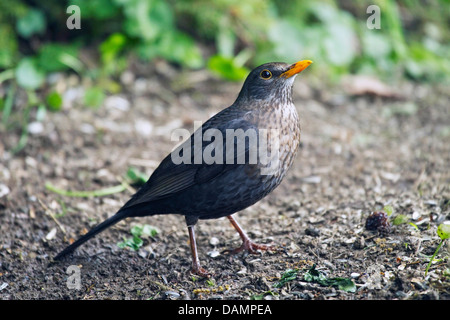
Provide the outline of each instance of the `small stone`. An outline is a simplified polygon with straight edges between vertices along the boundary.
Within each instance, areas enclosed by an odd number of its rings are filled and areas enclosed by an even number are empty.
[[[37,135],[41,134],[44,130],[44,126],[41,122],[35,121],[28,124],[28,132],[33,135]]]
[[[220,242],[218,238],[216,237],[211,237],[210,242],[211,245],[215,246],[219,244]]]
[[[214,258],[218,256],[220,256],[220,252],[216,250],[212,250],[214,251],[210,251],[207,253],[210,257]]]
[[[137,119],[135,122],[135,129],[137,133],[144,137],[148,137],[152,134],[153,128],[153,124],[149,121],[141,119]]]
[[[320,234],[320,230],[315,228],[309,227],[305,230],[305,234],[308,235],[315,237],[318,237]]]
[[[114,108],[121,111],[128,111],[130,108],[130,103],[126,98],[119,96],[110,96],[105,99],[105,107],[109,109]]]
[[[7,195],[8,193],[9,195],[10,189],[4,184],[0,184],[0,198],[1,198]]]
[[[176,298],[174,299],[180,298],[180,294],[174,291],[167,291],[166,290],[165,295],[170,298]]]

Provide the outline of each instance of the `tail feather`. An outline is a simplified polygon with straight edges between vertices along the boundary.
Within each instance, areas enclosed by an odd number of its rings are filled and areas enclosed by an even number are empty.
[[[53,260],[58,260],[68,254],[72,252],[78,247],[93,237],[107,228],[115,224],[129,216],[128,214],[128,210],[124,209],[126,210],[121,210],[114,215],[104,221],[96,226],[92,229],[86,234],[81,237],[58,254]]]

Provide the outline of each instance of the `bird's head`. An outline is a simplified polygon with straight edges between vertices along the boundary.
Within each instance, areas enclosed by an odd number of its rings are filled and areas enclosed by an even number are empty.
[[[264,100],[270,102],[281,103],[290,102],[293,83],[296,75],[308,67],[313,62],[309,60],[303,60],[293,64],[289,64],[278,62],[266,63],[252,70],[246,79],[237,100]]]

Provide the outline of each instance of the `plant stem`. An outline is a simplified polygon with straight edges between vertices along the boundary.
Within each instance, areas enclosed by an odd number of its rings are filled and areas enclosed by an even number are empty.
[[[96,197],[108,195],[121,192],[127,189],[125,185],[123,184],[107,188],[97,190],[89,191],[77,191],[63,190],[58,188],[47,182],[45,186],[46,186],[46,189],[56,193],[64,196],[75,197]]]
[[[430,261],[427,266],[425,272],[425,276],[426,276],[434,258],[437,254],[440,248],[444,242],[444,239],[442,239],[434,253],[430,260]]]

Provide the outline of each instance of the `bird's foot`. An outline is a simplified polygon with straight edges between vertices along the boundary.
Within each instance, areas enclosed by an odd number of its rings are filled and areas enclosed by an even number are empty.
[[[252,254],[256,254],[260,251],[274,250],[275,246],[272,245],[260,244],[255,243],[249,239],[242,242],[244,243],[239,247],[235,249],[229,249],[224,251],[224,253],[235,254],[240,252],[244,250]]]
[[[199,265],[194,264],[192,269],[191,272],[191,273],[199,276],[205,278],[209,278],[213,275],[205,270],[207,269],[205,269]]]

